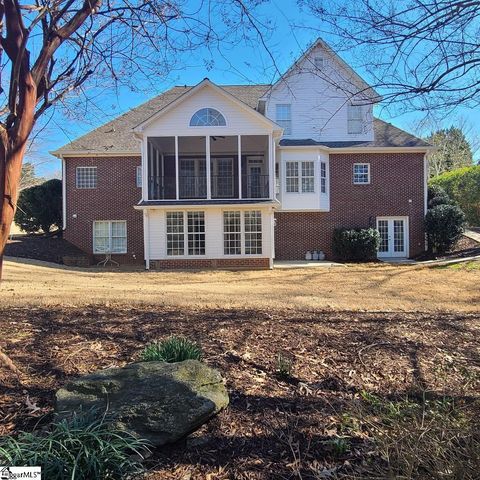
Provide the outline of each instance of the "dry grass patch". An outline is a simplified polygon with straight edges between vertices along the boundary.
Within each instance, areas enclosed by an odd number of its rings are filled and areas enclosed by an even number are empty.
[[[480,303],[480,270],[472,268],[446,269],[424,268],[418,266],[377,264],[351,265],[346,268],[281,269],[269,271],[146,272],[140,269],[132,270],[106,271],[102,269],[73,269],[32,261],[7,261],[5,265],[5,279],[0,290],[0,302],[5,305],[83,305],[91,303],[103,303],[122,305],[154,305],[177,306],[183,308],[229,308],[280,309],[291,308],[297,310],[321,309],[383,311],[452,311],[467,312],[477,311]]]

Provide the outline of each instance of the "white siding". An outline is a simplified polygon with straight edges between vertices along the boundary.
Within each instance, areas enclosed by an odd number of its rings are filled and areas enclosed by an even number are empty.
[[[280,170],[280,192],[277,198],[281,204],[280,210],[311,210],[330,211],[329,155],[317,149],[282,149],[277,151],[277,158],[279,162]],[[290,193],[286,191],[286,161],[294,161],[298,162],[307,161],[314,161],[315,171],[315,187],[313,193]],[[321,193],[321,188],[320,163],[322,162],[326,163],[327,176],[326,187],[326,193]]]
[[[150,124],[142,133],[146,136],[166,136],[173,135],[184,136],[224,135],[253,134],[260,135],[272,133],[272,128],[261,119],[248,111],[248,107],[244,109],[228,98],[216,92],[212,87],[205,85],[204,87]],[[205,107],[211,107],[222,113],[226,120],[226,126],[204,127],[189,127],[190,119],[195,112]]]
[[[252,205],[252,206],[226,205],[223,207],[189,207],[185,208],[184,206],[149,210],[149,222],[148,222],[150,246],[150,260],[171,259],[198,258],[209,259],[232,258],[246,258],[265,257],[270,258],[272,255],[272,237],[273,209],[270,207]],[[190,255],[180,256],[167,256],[166,251],[166,211],[201,211],[205,212],[205,240],[206,254],[195,256]],[[240,210],[244,211],[259,210],[262,212],[262,255],[224,255],[223,230],[223,211]]]
[[[333,57],[318,46],[308,58],[298,64],[292,72],[283,80],[277,84],[266,98],[266,116],[275,121],[276,104],[291,103],[292,133],[284,138],[309,139],[328,141],[373,140],[373,116],[372,105],[363,105],[364,123],[364,132],[360,134],[348,134],[347,106],[351,98],[359,89],[358,80]],[[320,54],[324,59],[324,66],[322,71],[315,70],[313,59]]]

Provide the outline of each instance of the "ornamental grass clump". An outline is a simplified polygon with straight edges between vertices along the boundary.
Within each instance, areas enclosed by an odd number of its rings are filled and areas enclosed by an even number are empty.
[[[201,347],[196,343],[182,336],[172,336],[164,340],[152,342],[151,344],[147,345],[141,354],[141,361],[161,361],[171,363],[181,362],[187,360],[201,360],[202,354]]]
[[[66,419],[54,422],[46,432],[22,432],[17,436],[8,436],[0,439],[0,464],[14,466],[42,466],[42,477],[51,480],[110,480],[124,478],[128,475],[139,474],[142,470],[141,461],[149,450],[149,441],[136,438],[130,433],[118,429],[109,424],[105,418],[92,411]]]

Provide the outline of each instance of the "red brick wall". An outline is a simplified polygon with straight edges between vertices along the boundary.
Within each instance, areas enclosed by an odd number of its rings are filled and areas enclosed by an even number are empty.
[[[264,258],[255,257],[251,258],[230,258],[208,259],[178,259],[152,260],[150,263],[151,268],[156,269],[193,269],[224,268],[247,269],[268,269],[270,265],[270,261],[269,258]]]
[[[338,227],[375,227],[376,216],[409,216],[409,235],[410,257],[424,251],[424,229],[423,225],[424,213],[424,155],[420,153],[416,154],[330,154],[330,212],[276,212],[275,243],[275,254],[277,259],[304,259],[306,251],[323,250],[331,259],[332,253],[331,246],[334,229]],[[353,185],[353,163],[370,163],[371,183],[367,185]]]
[[[113,259],[121,263],[144,263],[143,224],[143,213],[133,208],[141,199],[141,188],[136,187],[136,167],[141,164],[140,156],[130,157],[104,157],[70,158],[65,159],[67,192],[66,205],[66,228],[64,232],[64,238],[89,254],[93,253],[93,220],[127,220],[127,254],[121,255],[113,255]],[[97,166],[97,189],[76,189],[76,166]],[[96,257],[97,261],[103,257]],[[75,213],[77,218],[72,218]]]

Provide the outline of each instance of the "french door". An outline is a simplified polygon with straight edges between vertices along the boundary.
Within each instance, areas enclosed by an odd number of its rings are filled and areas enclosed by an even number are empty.
[[[377,217],[377,228],[380,234],[380,244],[378,252],[378,258],[399,257],[408,257],[408,217]]]

